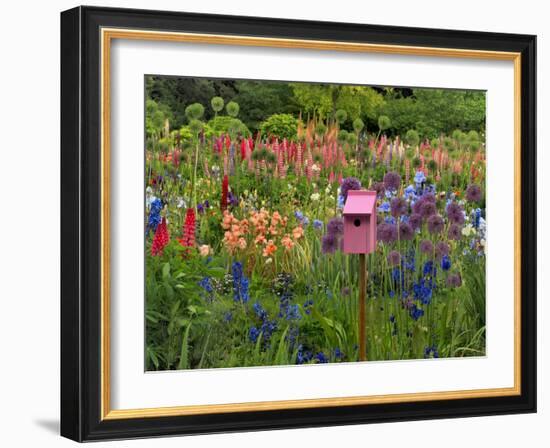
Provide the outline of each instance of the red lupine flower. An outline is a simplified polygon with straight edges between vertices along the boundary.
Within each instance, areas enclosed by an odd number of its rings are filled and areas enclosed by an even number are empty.
[[[222,212],[226,210],[227,206],[228,188],[228,176],[226,175],[225,174],[222,183],[222,192],[221,199],[220,208]]]
[[[164,249],[169,242],[170,239],[165,217],[163,217],[161,223],[157,227],[152,244],[151,249],[151,255],[153,256],[162,255]]]
[[[182,238],[178,239],[180,244],[185,247],[193,247],[195,244],[195,235],[196,223],[195,208],[188,208],[186,212],[186,216],[183,228],[183,233]]]

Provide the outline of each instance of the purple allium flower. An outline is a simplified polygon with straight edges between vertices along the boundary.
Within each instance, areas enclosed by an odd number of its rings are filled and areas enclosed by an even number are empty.
[[[477,202],[481,200],[482,194],[481,188],[477,185],[476,184],[472,184],[470,185],[469,185],[466,191],[466,199],[471,202]]]
[[[448,233],[448,238],[451,240],[460,240],[461,236],[461,231],[462,229],[460,225],[456,223],[452,223],[450,227]]]
[[[387,258],[388,262],[391,266],[397,266],[400,264],[401,260],[401,256],[399,252],[395,250],[393,250],[388,254]]]
[[[372,190],[376,191],[378,197],[379,196],[383,196],[385,192],[385,187],[383,182],[374,182],[371,187]]]
[[[437,258],[441,258],[449,254],[450,249],[448,244],[444,242],[441,241],[436,244],[435,249],[436,254]]]
[[[338,244],[338,239],[335,235],[331,233],[328,233],[323,236],[322,241],[322,252],[326,254],[329,253],[333,253],[336,251]]]
[[[420,214],[416,213],[412,213],[409,218],[409,223],[413,230],[416,230],[420,228],[422,224],[422,217]]]
[[[327,229],[327,233],[331,234],[336,238],[342,235],[343,233],[344,226],[343,219],[341,218],[333,218],[328,222]]]
[[[451,273],[447,278],[447,285],[452,288],[457,287],[461,287],[462,283],[461,277],[459,273]]]
[[[410,224],[406,222],[405,223],[401,223],[399,226],[399,238],[402,240],[412,240],[414,236],[414,231]]]
[[[446,210],[449,221],[450,221],[457,224],[463,224],[464,222],[464,214],[463,209],[458,203],[454,202],[450,202],[447,206]]]
[[[408,210],[408,204],[406,200],[402,198],[398,197],[396,197],[391,200],[390,207],[391,212],[392,216],[397,217],[401,216],[406,214]]]
[[[350,177],[343,179],[341,186],[341,194],[343,197],[345,202],[346,199],[347,201],[347,197],[348,191],[353,190],[360,190],[361,188],[361,183],[359,179],[353,177]]]
[[[434,248],[433,243],[429,240],[422,240],[420,244],[420,251],[425,254],[427,255],[431,255],[433,252]]]
[[[389,172],[384,176],[383,180],[384,184],[386,190],[395,191],[399,189],[401,182],[401,178],[398,173],[394,172]]]
[[[439,233],[443,230],[444,226],[444,221],[441,217],[440,215],[434,214],[429,217],[427,221],[428,229],[430,233],[435,234]]]
[[[435,203],[430,202],[428,201],[424,201],[421,206],[420,209],[420,213],[424,218],[428,218],[436,214],[437,210]]]
[[[389,243],[394,242],[397,238],[397,226],[394,224],[384,222],[377,227],[377,239],[385,243]]]

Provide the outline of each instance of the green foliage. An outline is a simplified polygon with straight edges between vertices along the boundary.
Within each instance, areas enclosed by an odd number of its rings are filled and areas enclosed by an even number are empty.
[[[239,104],[234,101],[230,101],[226,106],[226,110],[229,116],[234,117],[235,117],[239,114],[239,110],[240,110]]]
[[[170,120],[171,116],[170,110],[165,106],[160,106],[157,102],[147,98],[146,103],[146,111],[145,126],[147,135],[152,136],[160,137],[165,125],[166,120]]]
[[[240,134],[247,137],[251,135],[251,133],[247,126],[240,120],[238,118],[234,118],[230,116],[217,116],[209,121],[208,125],[214,136],[219,136],[228,133],[233,135]]]
[[[450,135],[454,129],[472,129],[481,133],[485,128],[485,92],[436,89],[419,89],[412,89],[412,95],[407,96],[396,90],[389,92],[385,98],[385,102],[380,109],[380,113],[390,116],[392,122],[391,129],[394,134],[403,134],[409,129],[415,129],[422,138],[431,138],[438,137],[441,133]]]
[[[197,119],[191,119],[190,123],[189,123],[188,127],[190,131],[193,136],[197,136],[203,129],[203,124],[204,123]]]
[[[274,114],[261,124],[260,128],[263,136],[276,136],[280,138],[286,138],[290,140],[296,139],[298,120],[293,116],[289,114]]]
[[[223,110],[225,104],[223,98],[216,96],[211,99],[211,106],[212,108],[216,113],[221,111],[222,110]]]

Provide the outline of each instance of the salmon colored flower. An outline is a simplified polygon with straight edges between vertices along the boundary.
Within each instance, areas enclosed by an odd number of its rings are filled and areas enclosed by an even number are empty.
[[[255,243],[258,244],[265,244],[267,241],[264,235],[258,235],[255,239]]]
[[[295,227],[292,232],[294,239],[297,240],[303,236],[304,232],[302,227],[300,226],[296,227]]]
[[[206,257],[212,254],[212,248],[208,245],[203,245],[199,246],[199,252],[202,257]]]
[[[281,240],[282,245],[284,246],[287,251],[291,250],[295,244],[292,240],[290,236],[290,235],[286,234]]]
[[[267,243],[267,244],[263,251],[263,256],[265,257],[269,257],[276,252],[277,248],[278,247],[274,244],[273,240],[269,240]]]

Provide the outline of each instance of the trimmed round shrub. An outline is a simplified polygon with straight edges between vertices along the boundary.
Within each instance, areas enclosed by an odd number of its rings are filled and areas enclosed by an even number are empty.
[[[260,128],[262,135],[267,136],[274,136],[291,140],[296,138],[298,119],[290,114],[274,114],[261,123]]]

